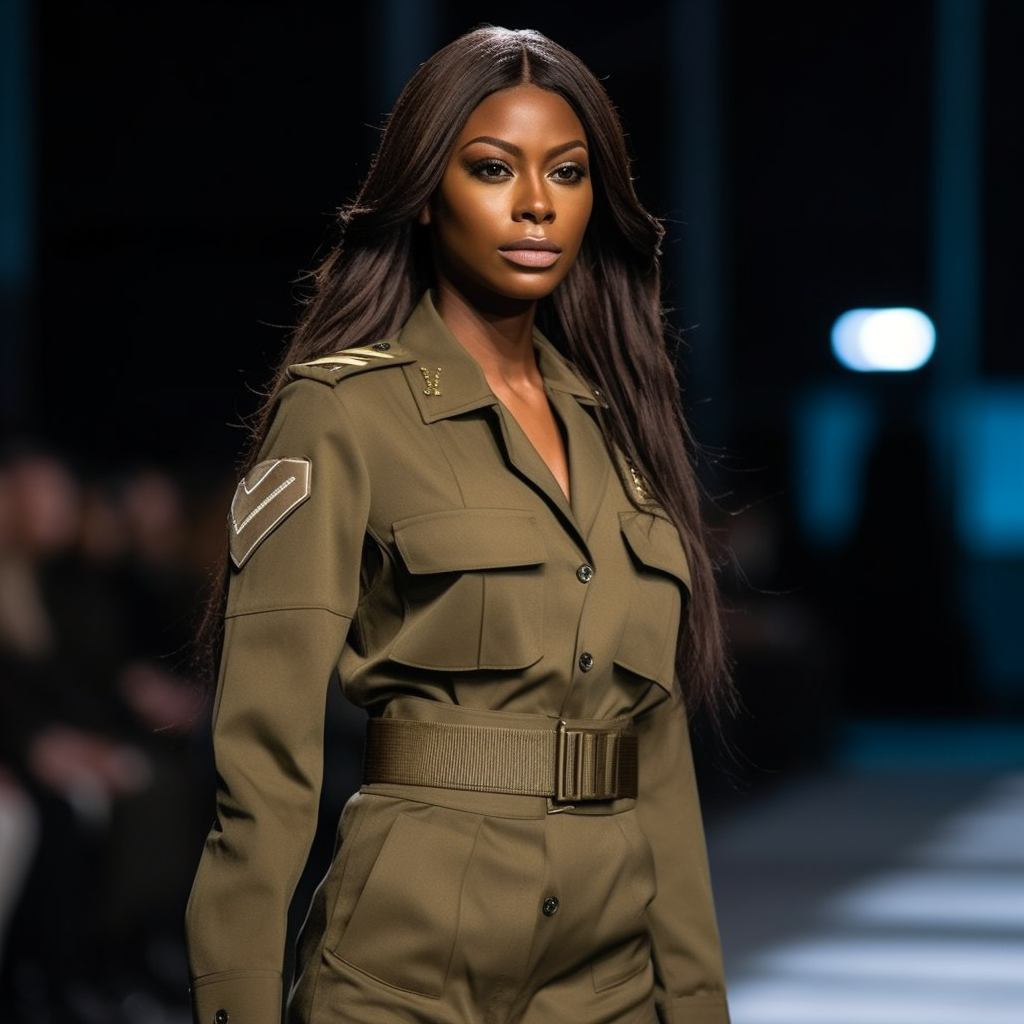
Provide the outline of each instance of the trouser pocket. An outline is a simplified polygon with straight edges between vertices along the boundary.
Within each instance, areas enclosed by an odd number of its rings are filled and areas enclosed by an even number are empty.
[[[392,822],[340,937],[330,950],[338,959],[390,986],[436,998],[441,996],[458,934],[461,892],[481,821],[478,815],[459,815],[442,822],[430,819],[430,808],[425,806],[400,813]]]

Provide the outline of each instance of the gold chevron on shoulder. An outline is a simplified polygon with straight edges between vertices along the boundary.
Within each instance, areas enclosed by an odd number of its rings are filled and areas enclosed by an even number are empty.
[[[354,347],[312,360],[305,362],[300,365],[311,366],[323,366],[328,367],[338,365],[367,366],[373,359],[390,360],[395,358],[393,354],[387,351],[379,351],[369,347]]]
[[[341,350],[300,363],[290,365],[286,371],[290,379],[305,378],[317,380],[330,385],[338,384],[344,378],[378,368],[410,361],[413,357],[401,351],[397,345],[390,341],[381,341],[368,346],[359,346]]]

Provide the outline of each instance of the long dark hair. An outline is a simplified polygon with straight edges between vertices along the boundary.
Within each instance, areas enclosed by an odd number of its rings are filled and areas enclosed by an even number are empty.
[[[561,95],[579,116],[590,146],[594,207],[578,260],[557,290],[539,305],[538,326],[603,394],[602,428],[611,450],[618,449],[679,530],[691,565],[692,593],[677,650],[677,671],[690,708],[705,705],[714,715],[734,703],[708,531],[702,511],[703,496],[694,467],[695,443],[684,416],[661,296],[660,251],[664,228],[639,202],[633,186],[624,133],[612,101],[591,71],[572,53],[534,30],[514,30],[486,25],[462,35],[430,57],[406,83],[387,122],[371,167],[355,199],[339,211],[340,240],[308,278],[312,286],[282,361],[253,420],[244,469],[254,462],[286,380],[286,366],[345,348],[369,343],[397,332],[433,279],[427,236],[415,217],[436,191],[457,138],[472,111],[489,94],[527,82]],[[201,636],[216,646],[223,595],[214,594]]]

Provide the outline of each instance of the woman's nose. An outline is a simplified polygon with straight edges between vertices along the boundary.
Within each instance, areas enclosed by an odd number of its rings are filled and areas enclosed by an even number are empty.
[[[547,190],[541,182],[521,178],[521,187],[516,198],[516,208],[514,214],[514,219],[537,223],[549,222],[555,220],[555,209]]]

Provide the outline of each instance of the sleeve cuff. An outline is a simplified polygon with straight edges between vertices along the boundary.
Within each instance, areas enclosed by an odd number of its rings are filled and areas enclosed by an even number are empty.
[[[702,993],[690,996],[672,998],[662,1007],[664,1024],[731,1024],[725,993]]]
[[[203,977],[193,982],[191,989],[192,1011],[195,1024],[280,1024],[282,1015],[282,980],[280,972],[266,971],[231,971]]]

